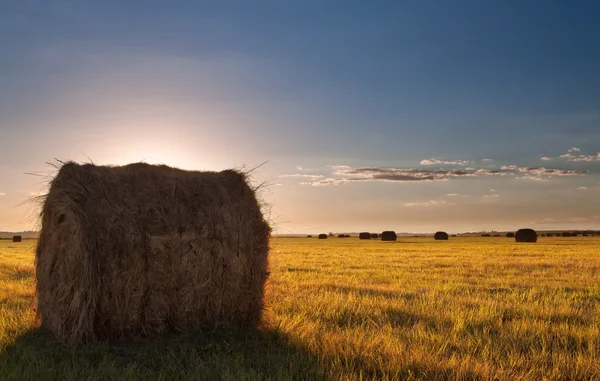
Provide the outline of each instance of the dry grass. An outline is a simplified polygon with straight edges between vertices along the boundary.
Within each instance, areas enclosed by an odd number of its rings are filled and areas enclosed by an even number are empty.
[[[273,239],[270,263],[271,276],[267,294],[270,323],[258,332],[199,332],[194,336],[145,340],[140,343],[92,344],[75,353],[46,342],[45,335],[30,333],[35,326],[30,308],[33,295],[33,253],[23,249],[8,248],[12,243],[0,242],[0,290],[2,294],[0,309],[0,377],[17,379],[50,374],[49,378],[70,379],[113,377],[128,379],[139,377],[158,379],[337,379],[544,380],[600,380],[600,237],[540,238],[537,244],[519,244],[508,238],[480,238],[474,237],[435,241],[431,238],[401,238],[396,242],[361,240]]]

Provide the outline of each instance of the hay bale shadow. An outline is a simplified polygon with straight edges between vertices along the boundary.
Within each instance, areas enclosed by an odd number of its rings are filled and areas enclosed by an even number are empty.
[[[200,329],[190,334],[163,336],[125,341],[97,342],[71,347],[58,343],[47,333],[39,329],[30,331],[19,337],[16,342],[0,351],[0,380],[41,379],[47,380],[80,379],[173,379],[240,380],[301,379],[322,380],[326,379],[324,371],[320,369],[317,359],[305,349],[291,343],[286,335],[274,329],[242,329],[229,326],[216,329]]]

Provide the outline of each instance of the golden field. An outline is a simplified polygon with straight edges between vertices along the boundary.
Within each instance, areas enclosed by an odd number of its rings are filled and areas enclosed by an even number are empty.
[[[27,240],[19,244],[0,240],[0,380],[38,379],[91,380],[119,379],[260,380],[264,379],[383,380],[600,380],[600,237],[539,238],[537,244],[515,243],[513,239],[496,237],[460,237],[441,242],[423,238],[399,238],[396,243],[357,239],[273,238],[270,259],[270,278],[266,295],[267,308],[264,326],[260,330],[244,331],[231,327],[200,329],[192,334],[107,343],[99,342],[75,348],[65,347],[38,330],[34,307],[34,240]]]

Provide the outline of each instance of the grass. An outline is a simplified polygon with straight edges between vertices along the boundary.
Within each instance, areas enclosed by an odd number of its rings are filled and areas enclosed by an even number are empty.
[[[33,294],[34,280],[33,250],[35,240],[18,244],[0,240],[0,380],[40,379],[81,380],[132,379],[249,380],[341,380],[369,379],[428,380],[600,380],[600,237],[540,238],[537,244],[518,244],[507,238],[458,238],[436,242],[431,238],[401,238],[398,242],[362,241],[357,239],[275,238],[272,242],[270,283],[267,290],[268,319],[263,328],[252,331],[241,331],[231,327],[198,331],[191,334],[111,343],[95,343],[75,348],[64,347],[36,329]]]

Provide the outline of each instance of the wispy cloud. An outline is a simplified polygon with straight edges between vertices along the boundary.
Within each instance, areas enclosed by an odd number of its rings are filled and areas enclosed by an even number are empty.
[[[533,180],[546,180],[551,178],[554,176],[570,176],[583,175],[588,171],[574,170],[556,169],[540,167],[520,167],[513,165],[506,165],[501,167],[502,170],[511,171],[524,175],[521,178]]]
[[[589,189],[585,186],[581,186],[576,189],[578,190],[585,190]]]
[[[545,180],[555,176],[571,176],[584,174],[586,171],[526,167],[520,167],[513,165],[504,165],[501,169],[471,168],[447,170],[443,169],[434,169],[375,167],[355,168],[345,165],[331,165],[332,177],[326,177],[318,175],[307,175],[297,174],[288,176],[310,178],[315,181],[302,182],[301,185],[324,186],[355,182],[371,182],[375,181],[388,182],[411,182],[434,181],[446,181],[457,178],[468,178],[488,176],[514,176],[519,174],[528,179],[539,180]]]
[[[304,174],[284,174],[282,175],[277,176],[280,177],[290,177],[303,178],[307,178],[316,179],[326,177],[322,175]]]
[[[545,161],[549,161],[553,160],[553,158],[545,156],[543,157],[539,160]]]
[[[462,160],[457,160],[451,161],[436,159],[425,159],[420,162],[421,165],[457,165],[462,166],[466,165],[471,162],[468,161]]]
[[[588,155],[582,154],[580,148],[574,147],[567,151],[567,153],[560,155],[558,158],[566,159],[572,162],[591,162],[600,161],[600,153]],[[552,158],[542,158],[543,160]]]
[[[489,158],[485,158],[481,160],[484,162],[492,162],[495,160],[490,158]]]
[[[455,203],[453,202],[448,201],[444,200],[429,200],[431,201],[419,202],[409,202],[404,204],[404,206],[409,207],[427,207],[438,206],[455,205]]]
[[[0,197],[7,195],[5,194],[7,193],[1,192],[0,193]]]
[[[596,215],[595,216],[585,217],[562,217],[556,218],[552,217],[546,218],[540,220],[532,221],[531,224],[543,224],[576,223],[587,223],[600,220],[600,216]]]

